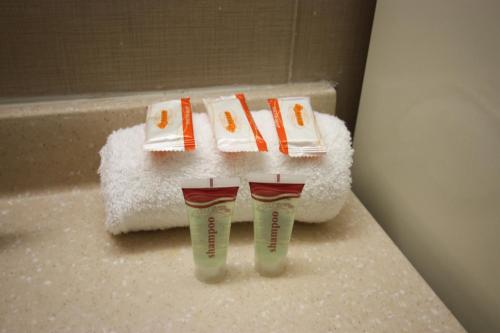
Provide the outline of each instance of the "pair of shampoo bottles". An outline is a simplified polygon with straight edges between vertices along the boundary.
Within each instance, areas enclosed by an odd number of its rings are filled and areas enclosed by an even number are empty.
[[[186,205],[189,222],[196,276],[199,280],[207,282],[215,282],[220,280],[224,277],[226,270],[226,262],[231,223],[235,202],[240,183],[240,178],[209,178],[188,180],[181,185]],[[304,177],[296,175],[264,174],[252,174],[247,177],[249,182],[253,205],[254,219],[255,268],[262,275],[269,276],[278,275],[285,270],[288,246],[293,228],[296,202],[300,196],[305,183]]]

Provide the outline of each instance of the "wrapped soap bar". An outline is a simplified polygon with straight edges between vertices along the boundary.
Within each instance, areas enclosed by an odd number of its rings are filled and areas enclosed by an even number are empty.
[[[189,97],[151,104],[148,108],[145,129],[145,142],[143,146],[144,150],[151,151],[190,151],[195,149],[195,142],[193,126],[191,105]]]
[[[256,125],[247,105],[245,98],[243,94],[235,94],[235,95],[216,98],[214,99],[203,99],[208,113],[214,133],[218,149],[224,152],[250,152],[254,151],[267,152],[267,145]]]
[[[269,99],[268,103],[272,111],[278,135],[280,151],[292,157],[308,157],[322,155],[326,153],[326,148],[321,138],[310,102],[309,97],[286,97],[288,98]]]

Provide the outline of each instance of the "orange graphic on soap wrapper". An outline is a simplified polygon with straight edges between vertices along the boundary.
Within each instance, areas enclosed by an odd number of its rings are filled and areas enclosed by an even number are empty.
[[[295,112],[295,117],[299,126],[304,126],[304,121],[302,112],[303,108],[304,107],[300,104],[295,104],[293,108],[294,114]]]
[[[161,129],[165,129],[168,124],[168,111],[166,110],[162,110],[161,113],[161,119],[159,123],[156,125]]]
[[[234,133],[236,130],[236,125],[231,113],[232,112],[226,111],[224,111],[225,116],[227,123],[226,130],[232,133]]]

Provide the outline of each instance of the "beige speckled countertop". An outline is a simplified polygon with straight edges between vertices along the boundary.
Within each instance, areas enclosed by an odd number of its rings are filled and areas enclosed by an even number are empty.
[[[244,91],[251,108],[258,109],[265,105],[267,96],[310,96],[315,109],[334,114],[337,93],[330,83],[320,82],[271,86],[231,87],[121,96],[106,98],[71,99],[0,106],[0,264],[0,332],[243,332],[462,332],[462,327],[378,225],[353,194],[336,220],[320,225],[296,224],[289,253],[289,266],[285,275],[275,278],[262,278],[253,269],[253,237],[251,223],[235,224],[232,228],[228,262],[229,274],[222,283],[212,286],[195,280],[188,228],[181,228],[158,232],[143,232],[114,237],[105,232],[103,204],[97,183],[98,151],[113,130],[143,121],[147,103],[187,95],[192,96],[193,111],[203,111],[201,97]]]
[[[336,220],[320,225],[297,224],[294,230],[289,256],[289,266],[285,275],[277,278],[262,278],[253,269],[252,225],[246,223],[233,225],[228,263],[229,274],[223,283],[212,285],[204,284],[194,279],[188,228],[181,228],[158,232],[144,232],[114,237],[104,231],[104,210],[98,187],[91,185],[58,192],[0,198],[0,332],[148,332],[152,331],[247,332],[420,332],[462,332],[462,327],[378,225],[353,194]]]

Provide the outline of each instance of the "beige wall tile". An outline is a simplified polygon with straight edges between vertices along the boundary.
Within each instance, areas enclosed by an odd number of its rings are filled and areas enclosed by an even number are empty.
[[[297,32],[294,50],[291,80],[298,82],[303,81],[330,80],[338,82],[338,99],[337,114],[349,124],[352,131],[356,117],[363,75],[375,4],[376,0],[339,0],[335,1],[313,0],[304,0],[299,2],[297,21]]]
[[[267,83],[286,82],[288,74],[288,61],[295,2],[286,0],[276,1],[259,0],[253,1],[148,1],[144,2],[132,0],[116,1],[76,1],[48,0],[43,2],[8,0],[0,4],[0,37],[2,41],[2,51],[0,55],[0,95],[7,96],[92,93],[96,92],[156,90],[241,83]]]
[[[330,80],[339,82],[339,100],[338,115],[347,121],[351,131],[354,126],[375,0],[330,0],[263,0],[241,1],[219,0],[215,1],[175,0],[168,1],[102,0],[79,1],[75,0],[5,0],[0,3],[0,100],[38,96],[92,94],[100,93],[163,90],[236,84],[270,84]]]

